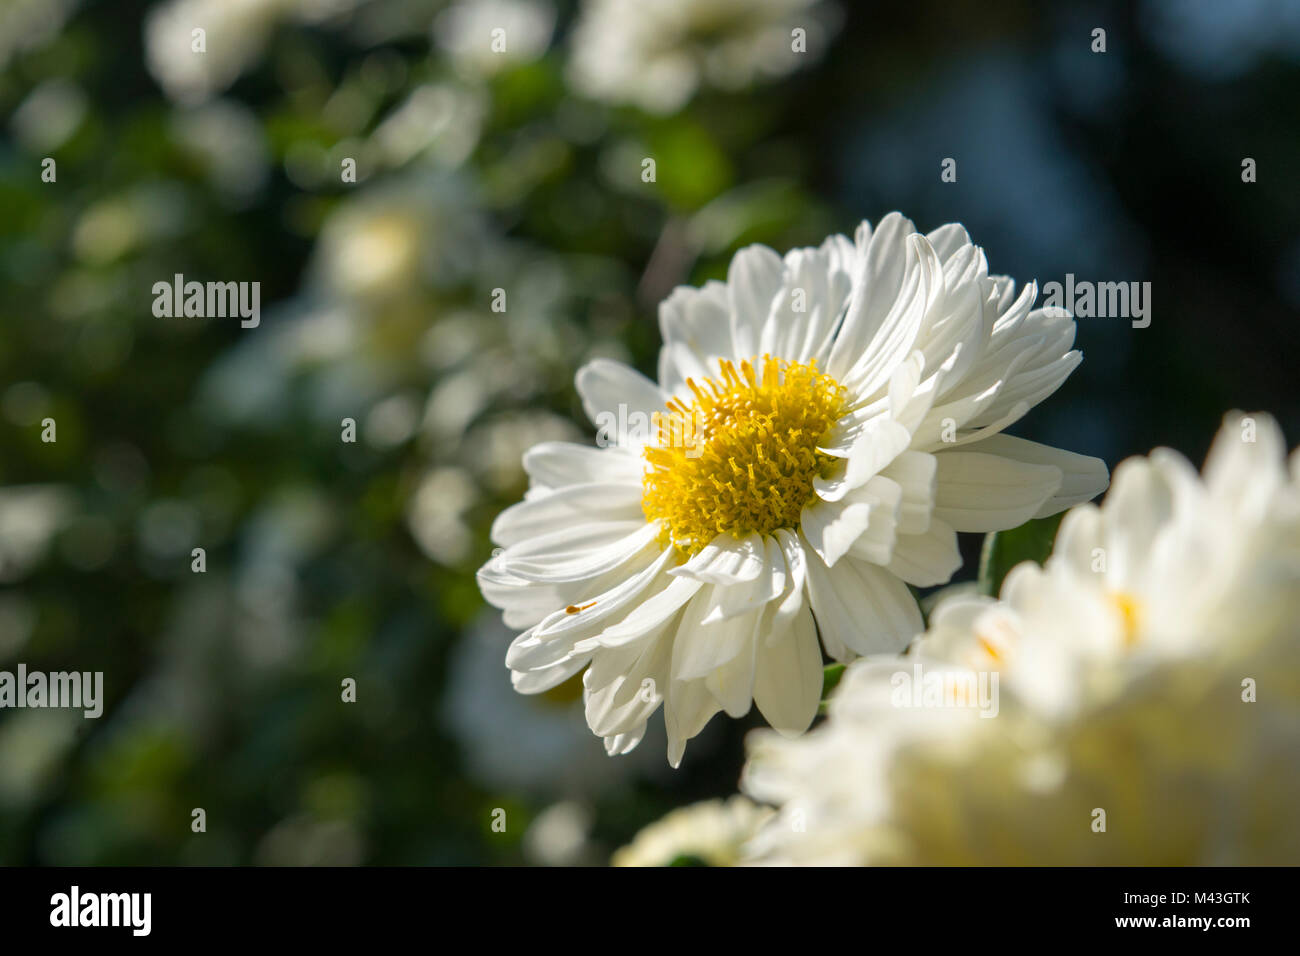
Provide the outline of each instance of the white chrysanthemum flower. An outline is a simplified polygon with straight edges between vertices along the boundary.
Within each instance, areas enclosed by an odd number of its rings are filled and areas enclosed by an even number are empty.
[[[578,390],[606,448],[544,442],[524,456],[531,487],[524,500],[499,515],[491,535],[503,550],[479,572],[480,587],[511,627],[526,628],[506,655],[516,690],[537,694],[584,670],[588,723],[612,755],[632,749],[662,701],[672,764],[718,710],[741,717],[755,701],[773,727],[793,735],[806,729],[815,715],[823,682],[820,641],[835,660],[904,647],[923,625],[909,586],[945,583],[960,563],[955,532],[1007,529],[1096,495],[1108,478],[1102,462],[998,433],[1057,388],[1079,361],[1072,318],[1062,310],[1033,310],[1034,285],[1016,295],[1011,279],[987,276],[983,253],[957,224],[921,236],[903,216],[891,214],[879,224],[784,256],[754,245],[734,256],[727,281],[676,290],[660,307],[663,345],[657,385],[621,363],[600,359],[578,371]]]
[[[1300,478],[1300,453],[1293,455],[1288,476],[1282,435],[1270,417],[1229,415],[1207,462],[1202,481],[1182,456],[1165,449],[1122,463],[1103,506],[1082,505],[1066,515],[1047,565],[1021,564],[1008,575],[999,599],[960,597],[939,604],[928,632],[907,657],[867,659],[850,667],[833,699],[828,724],[796,742],[756,733],[742,785],[752,797],[781,805],[781,813],[752,845],[759,858],[772,862],[823,864],[1292,864],[1300,859],[1300,766]]]
[[[433,37],[438,46],[448,54],[458,71],[471,78],[490,76],[506,66],[533,62],[545,53],[552,35],[555,19],[555,8],[544,0],[461,0],[439,14],[434,22]]]
[[[739,861],[742,848],[774,813],[770,808],[759,806],[739,795],[726,800],[714,799],[679,808],[639,831],[631,843],[616,851],[611,860],[612,865],[623,867],[667,866],[686,861],[715,867],[732,866]]]
[[[11,583],[22,578],[45,557],[56,536],[74,514],[75,502],[73,494],[65,487],[54,485],[0,486],[0,583]]]
[[[80,5],[81,0],[9,0],[0,6],[0,69],[5,69],[15,54],[39,50],[60,36],[66,22]]]
[[[316,23],[346,14],[366,0],[173,0],[150,8],[143,26],[147,67],[171,100],[188,105],[200,104],[226,88],[259,61],[275,27],[282,22]],[[196,33],[203,30],[201,44]]]
[[[670,113],[684,105],[704,82],[725,89],[741,89],[762,77],[785,75],[810,61],[824,46],[825,23],[814,9],[816,0],[658,0],[652,4],[635,0],[587,0],[572,36],[568,78],[576,90],[593,98],[616,103],[631,103],[652,112]],[[793,30],[802,28],[804,49],[796,52]]]

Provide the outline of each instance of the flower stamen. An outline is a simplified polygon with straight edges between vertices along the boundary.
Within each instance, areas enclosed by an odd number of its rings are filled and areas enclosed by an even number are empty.
[[[764,356],[755,362],[720,360],[718,377],[685,383],[696,400],[689,406],[674,398],[653,419],[658,444],[646,447],[642,505],[648,519],[663,521],[663,544],[671,544],[687,557],[697,553],[717,535],[727,533],[739,538],[798,526],[802,509],[815,497],[814,479],[827,476],[837,459],[816,449],[846,409],[846,390],[830,376],[817,370],[815,361],[805,364]]]

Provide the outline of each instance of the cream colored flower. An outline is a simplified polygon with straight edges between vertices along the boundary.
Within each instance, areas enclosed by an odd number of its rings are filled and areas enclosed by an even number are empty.
[[[584,670],[588,723],[613,755],[637,746],[651,714],[664,703],[671,764],[679,764],[686,744],[721,709],[738,718],[755,702],[774,728],[800,734],[815,716],[822,685],[821,644],[836,661],[903,647],[923,628],[909,585],[943,584],[960,564],[955,532],[1006,529],[1097,495],[1108,479],[1100,461],[999,434],[1058,387],[1082,357],[1072,349],[1074,321],[1061,310],[1033,310],[1034,285],[1017,295],[1011,279],[988,276],[982,252],[957,224],[921,236],[907,219],[893,213],[878,225],[782,256],[757,245],[735,255],[726,281],[676,290],[661,306],[662,347],[657,384],[616,361],[598,360],[578,371],[577,386],[603,448],[556,442],[535,445],[523,459],[532,484],[523,501],[500,514],[491,533],[502,551],[478,572],[482,592],[521,633],[506,656],[515,687],[524,694],[545,691]]]
[[[554,28],[555,10],[547,0],[461,0],[440,13],[434,21],[433,37],[436,43],[451,59],[458,71],[470,78],[492,75],[506,66],[533,62],[545,53]]]
[[[188,105],[201,103],[228,87],[242,74],[258,62],[275,27],[281,22],[316,23],[346,14],[366,0],[171,0],[150,9],[145,21],[144,33],[146,61],[150,71],[171,100]]]
[[[798,742],[756,735],[742,785],[748,794],[781,806],[780,816],[753,844],[756,856],[773,863],[1083,864],[1247,864],[1300,862],[1300,764],[1300,453],[1286,470],[1284,440],[1271,417],[1233,414],[1224,423],[1200,478],[1182,456],[1165,449],[1121,464],[1103,506],[1080,505],[1065,517],[1046,567],[1023,563],[1008,575],[999,600],[959,597],[938,605],[927,633],[907,658],[875,658],[852,665],[833,700],[828,724]],[[925,698],[917,683],[995,690],[991,703],[971,692]]]
[[[725,89],[740,89],[762,78],[787,74],[814,59],[824,46],[825,24],[813,0],[587,0],[572,36],[568,78],[575,89],[589,97],[617,103],[631,103],[658,114],[672,112],[684,105],[704,82]],[[802,41],[796,43],[795,30],[803,30]]]
[[[734,865],[739,859],[740,849],[772,815],[772,809],[759,806],[740,796],[734,796],[726,801],[715,799],[676,809],[661,819],[639,831],[631,843],[615,852],[610,863],[615,866],[665,866],[686,862],[718,867]]]

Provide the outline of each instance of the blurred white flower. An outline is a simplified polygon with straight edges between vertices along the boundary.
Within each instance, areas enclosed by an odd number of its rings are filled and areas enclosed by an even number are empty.
[[[774,813],[770,808],[759,806],[738,795],[725,800],[715,799],[676,809],[638,832],[631,843],[615,852],[611,860],[612,865],[625,867],[666,866],[681,862],[700,863],[713,867],[732,866],[738,862],[744,845]]]
[[[359,164],[358,175],[364,177],[373,166],[400,167],[424,154],[448,168],[457,167],[468,158],[478,143],[488,104],[480,92],[450,84],[423,84],[415,89],[381,121],[370,137]]]
[[[33,153],[46,154],[57,149],[79,128],[87,112],[88,101],[83,91],[75,84],[63,78],[54,78],[42,83],[32,91],[14,113],[10,122],[16,138],[26,148]]]
[[[679,765],[686,745],[719,710],[740,718],[755,703],[774,727],[794,736],[813,721],[822,688],[822,647],[837,660],[904,647],[923,627],[910,586],[945,584],[961,562],[956,533],[1008,529],[1097,495],[1108,481],[1103,462],[999,433],[1055,391],[1080,361],[1068,312],[1034,308],[1035,285],[1017,294],[1012,279],[989,275],[983,253],[955,223],[923,235],[896,212],[877,225],[781,256],[759,245],[734,256],[726,281],[675,290],[659,309],[664,340],[656,383],[616,361],[596,360],[578,371],[577,388],[603,448],[556,442],[537,444],[523,458],[532,485],[522,501],[498,515],[491,534],[504,553],[479,571],[480,588],[520,633],[506,657],[520,693],[540,693],[584,670],[588,720],[612,755],[634,749],[661,702],[668,730],[670,764]]]
[[[341,204],[324,223],[308,271],[308,291],[322,301],[340,300],[359,305],[383,305],[395,298],[463,280],[471,275],[487,239],[486,223],[474,205],[470,186],[450,176],[417,170],[397,181],[369,188]],[[408,343],[403,342],[400,349],[407,351]]]
[[[906,658],[873,658],[851,665],[833,699],[828,724],[795,742],[755,733],[742,784],[751,797],[780,805],[780,815],[752,844],[757,857],[767,862],[823,864],[1022,864],[1201,865],[1293,863],[1300,859],[1300,763],[1300,455],[1293,453],[1288,474],[1283,437],[1270,416],[1229,414],[1199,478],[1183,457],[1166,449],[1124,462],[1102,507],[1082,504],[1066,515],[1047,565],[1021,564],[1006,577],[999,600],[959,596],[938,605],[926,635]],[[952,698],[915,699],[913,677],[923,669],[958,691]],[[976,704],[970,690],[997,677],[993,712]]]
[[[825,46],[829,5],[809,0],[586,0],[570,41],[569,83],[581,94],[615,103],[630,103],[656,113],[671,113],[685,104],[703,83],[734,91],[762,79],[787,74],[819,57]],[[804,52],[797,52],[794,30],[804,30]]]
[[[367,0],[173,0],[150,9],[143,24],[147,68],[173,101],[189,105],[199,104],[230,86],[237,78],[260,60],[273,29],[281,22],[314,23],[349,12]],[[196,30],[202,30],[202,51],[197,50]]]
[[[59,35],[69,17],[80,4],[80,0],[6,0],[0,7],[0,71],[7,67],[12,56],[16,53],[38,50]]]
[[[336,207],[325,221],[305,273],[303,288],[295,299],[274,307],[264,327],[214,362],[200,385],[204,404],[219,418],[270,427],[290,410],[295,389],[305,394],[305,406],[316,421],[336,424],[346,415],[362,425],[382,425],[379,433],[362,428],[361,440],[382,445],[400,442],[412,389],[424,389],[437,366],[438,353],[426,341],[434,323],[430,313],[440,294],[454,294],[473,279],[487,250],[495,240],[473,202],[472,190],[459,180],[435,171],[417,169],[383,185],[368,186]],[[370,409],[400,396],[403,401],[387,406],[379,419],[369,420]]]
[[[474,541],[472,529],[467,521],[467,512],[481,497],[472,477],[465,469],[455,466],[434,468],[424,476],[410,501],[407,511],[408,526],[417,543],[429,558],[442,565],[454,566],[469,558]]]
[[[50,485],[0,487],[0,583],[12,582],[20,579],[45,557],[54,536],[61,529],[73,510],[74,498],[68,489]]]
[[[257,116],[243,104],[229,100],[218,100],[190,110],[178,110],[172,117],[172,128],[174,137],[204,169],[213,185],[224,199],[236,206],[244,205],[263,189],[270,175],[270,152]]]
[[[339,867],[354,867],[364,862],[366,848],[364,836],[353,822],[345,820],[321,820],[305,813],[299,813],[283,820],[263,836],[255,851],[255,859],[258,865],[300,867],[316,866]]]
[[[242,72],[259,60],[274,24],[290,9],[292,0],[173,0],[148,11],[144,26],[146,63],[151,73],[172,100],[186,104],[197,104],[228,87]],[[196,30],[203,30],[202,52],[197,51]]]
[[[506,66],[532,62],[544,54],[549,44],[555,22],[555,9],[546,0],[461,0],[439,14],[434,23],[433,33],[436,44],[448,54],[458,71],[468,77],[490,76]]]
[[[0,811],[16,816],[29,810],[31,804],[37,801],[64,767],[65,762],[75,747],[86,722],[81,712],[75,710],[45,708],[16,711],[0,722]]]
[[[471,429],[465,436],[465,456],[480,482],[494,492],[507,492],[526,485],[527,479],[522,463],[527,450],[541,441],[557,441],[570,442],[580,440],[581,434],[571,420],[545,411],[523,411],[499,415]]]
[[[524,836],[523,851],[530,863],[546,866],[570,866],[594,863],[594,847],[590,838],[593,816],[587,807],[579,803],[565,800],[551,805],[541,812],[530,824]]]

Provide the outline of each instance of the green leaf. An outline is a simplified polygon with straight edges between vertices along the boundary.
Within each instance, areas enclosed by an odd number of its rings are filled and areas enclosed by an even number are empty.
[[[1058,514],[1047,518],[1033,519],[1014,529],[986,534],[981,553],[978,581],[979,594],[996,597],[1008,572],[1015,566],[1025,561],[1032,561],[1041,565],[1051,553],[1062,514]]]
[[[845,664],[835,663],[824,666],[823,688],[818,712],[824,714],[830,695],[838,684],[845,669]]]

